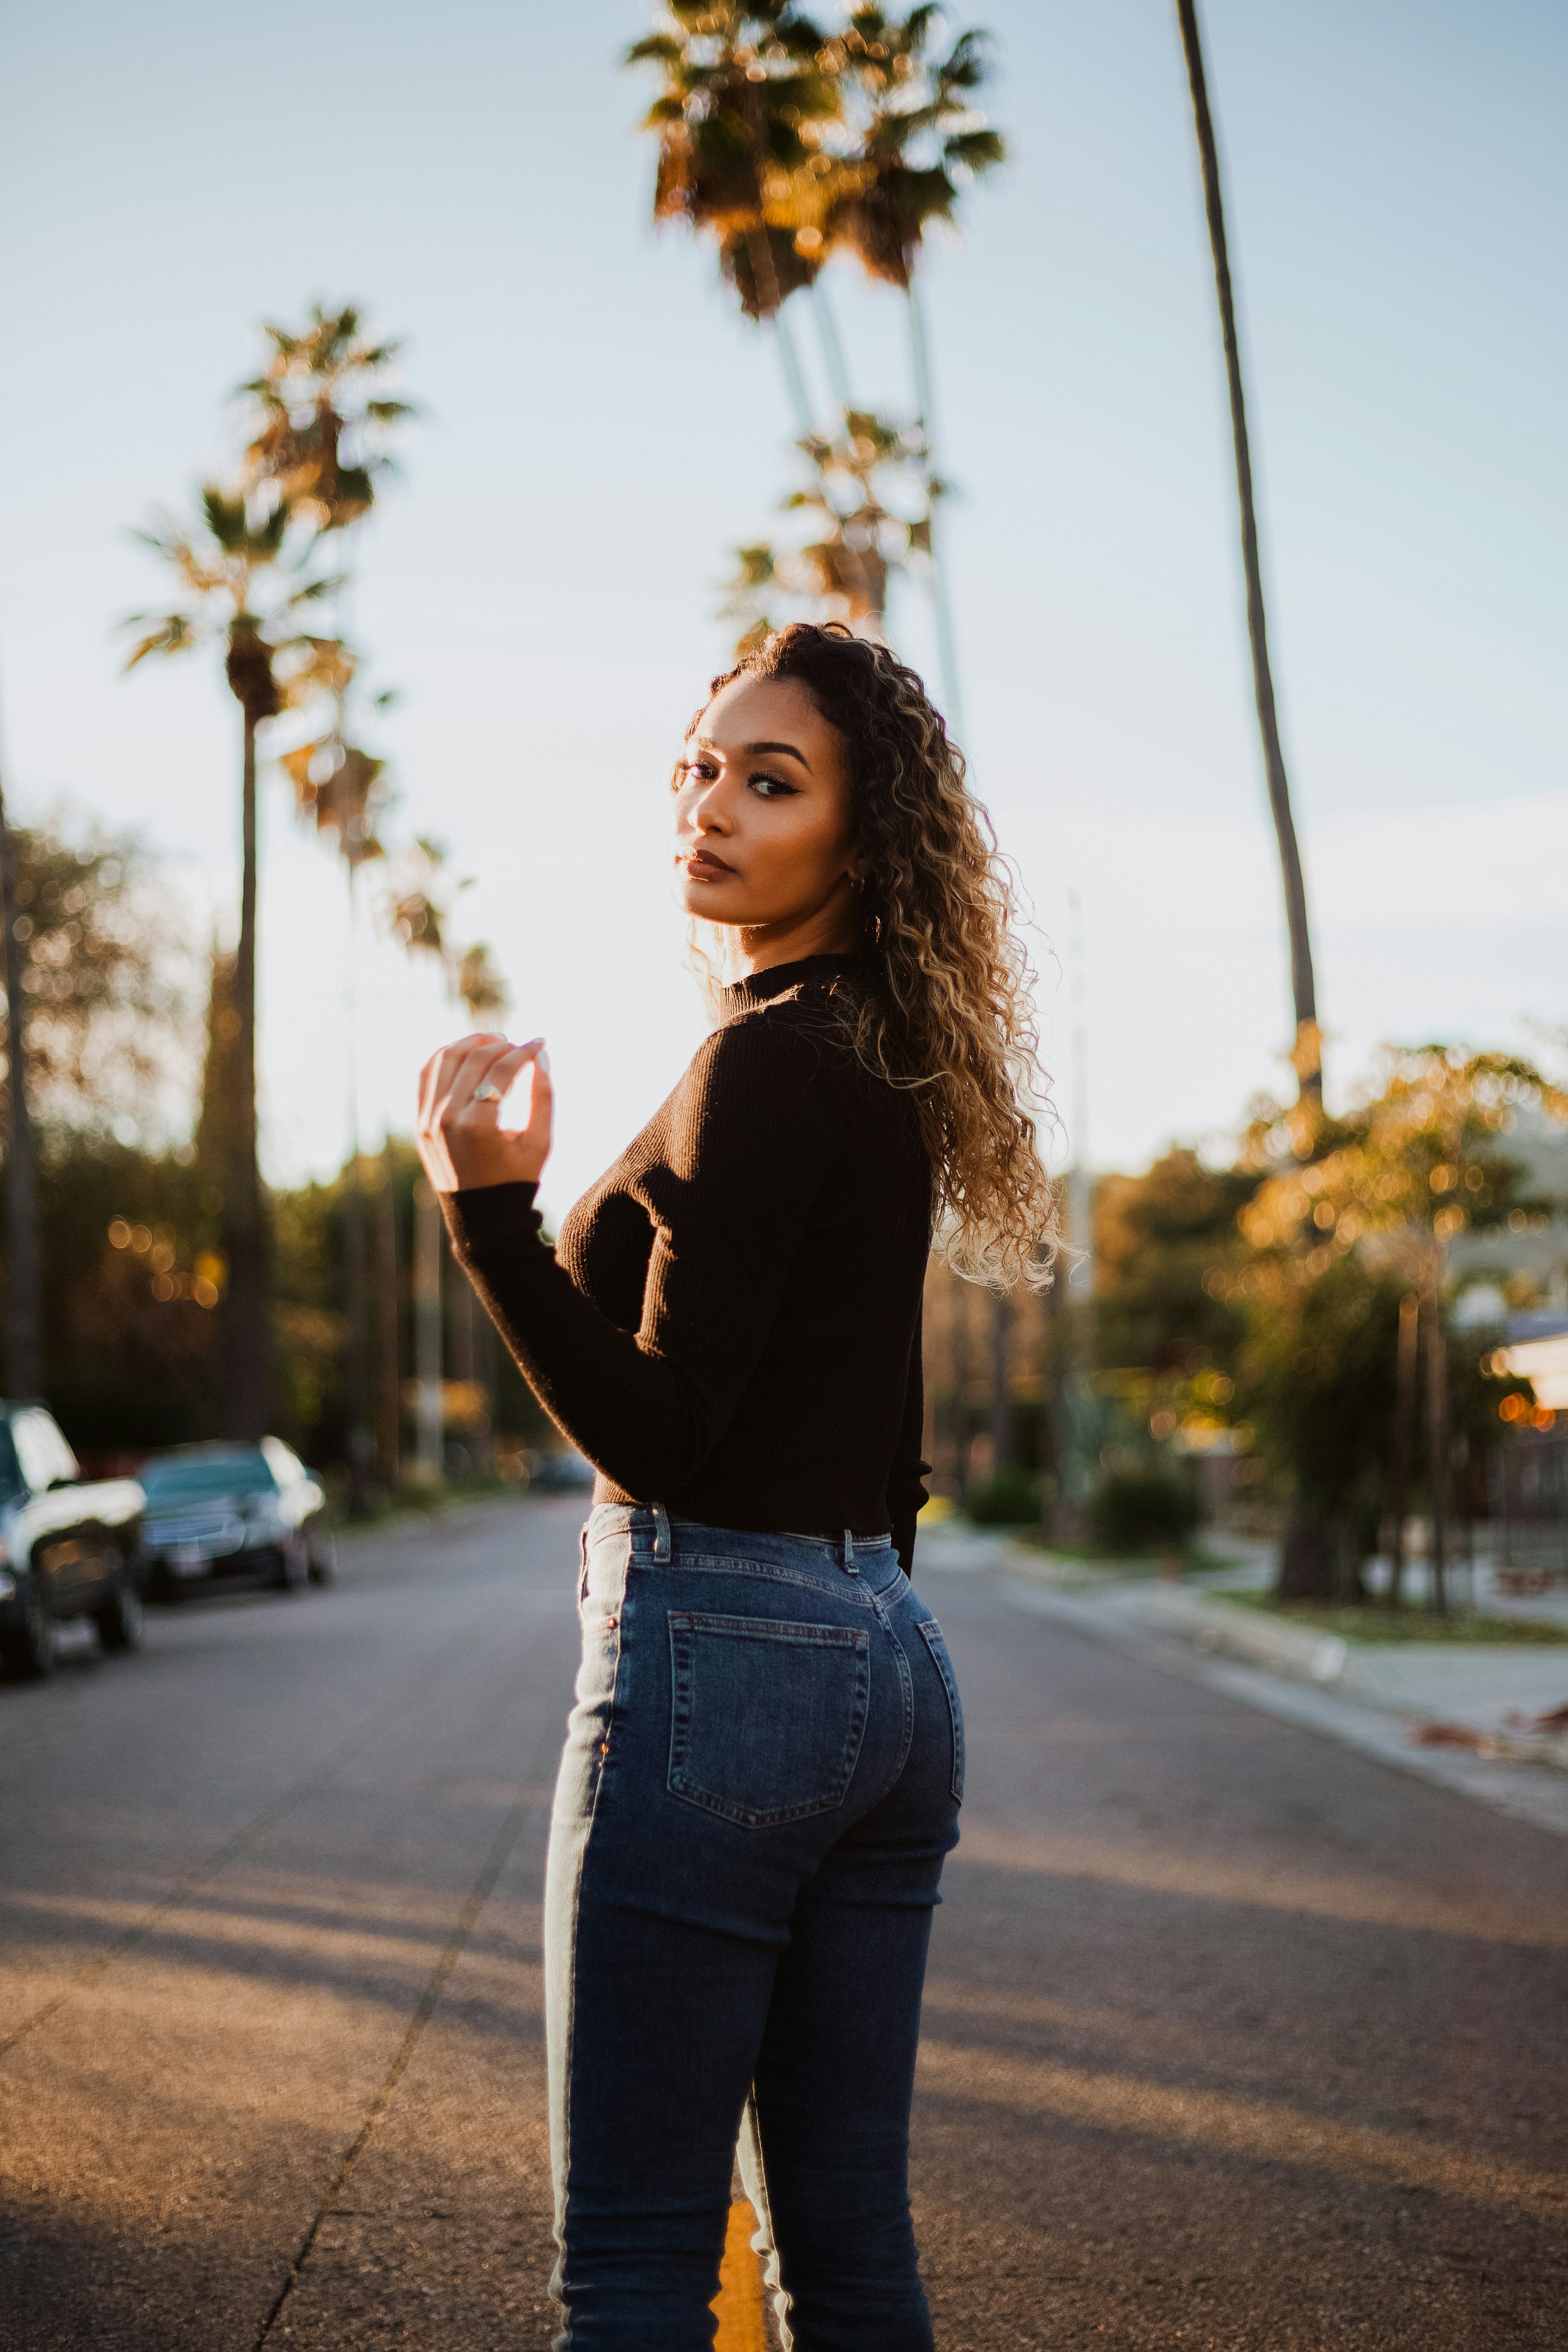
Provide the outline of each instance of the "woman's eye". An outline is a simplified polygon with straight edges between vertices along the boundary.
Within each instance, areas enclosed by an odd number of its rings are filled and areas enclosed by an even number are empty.
[[[682,784],[710,780],[716,772],[710,763],[694,759],[682,761],[678,772]]]
[[[770,775],[754,775],[749,779],[750,786],[765,799],[786,796],[795,796],[795,788],[783,779]]]

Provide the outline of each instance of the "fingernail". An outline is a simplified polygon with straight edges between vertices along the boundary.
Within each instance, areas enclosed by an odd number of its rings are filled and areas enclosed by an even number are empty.
[[[551,1063],[547,1049],[542,1044],[535,1057],[535,1065],[547,1077],[550,1074]]]

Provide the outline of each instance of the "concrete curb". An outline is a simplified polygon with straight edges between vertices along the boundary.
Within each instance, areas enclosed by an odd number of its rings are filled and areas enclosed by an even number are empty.
[[[1005,1558],[986,1562],[1051,1593],[1052,1612],[1113,1634],[1144,1633],[1175,1639],[1205,1658],[1234,1660],[1286,1682],[1333,1694],[1341,1704],[1394,1718],[1405,1744],[1415,1727],[1443,1726],[1474,1734],[1481,1759],[1568,1770],[1568,1734],[1530,1734],[1522,1721],[1568,1701],[1568,1649],[1522,1644],[1362,1644],[1262,1616],[1186,1587],[1151,1580],[1064,1590],[1034,1552],[1010,1544]]]

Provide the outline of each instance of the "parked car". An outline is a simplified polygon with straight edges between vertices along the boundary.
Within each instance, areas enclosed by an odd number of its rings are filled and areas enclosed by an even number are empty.
[[[151,1592],[170,1598],[197,1582],[247,1577],[289,1591],[331,1580],[336,1562],[333,1540],[326,1523],[326,1495],[321,1483],[281,1440],[268,1436],[256,1443],[202,1444],[178,1447],[151,1460],[141,1472],[147,1509],[142,1538]]]
[[[39,1402],[0,1402],[0,1668],[12,1676],[37,1679],[52,1672],[55,1662],[54,1625],[84,1615],[91,1618],[106,1650],[133,1650],[141,1639],[141,1527],[144,1498],[139,1482],[127,1478],[84,1483],[73,1451],[48,1410]]]
[[[576,1449],[563,1448],[537,1454],[531,1458],[529,1491],[542,1495],[569,1494],[591,1494],[596,1475],[594,1467]]]

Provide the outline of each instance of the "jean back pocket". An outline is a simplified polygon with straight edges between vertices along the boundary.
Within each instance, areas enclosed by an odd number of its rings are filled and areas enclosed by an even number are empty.
[[[844,1801],[858,1756],[868,1710],[870,1665],[868,1629],[670,1611],[672,1723],[668,1786],[672,1794],[746,1829],[780,1825],[835,1809]]]
[[[945,1690],[951,1724],[952,1757],[951,1792],[956,1801],[962,1803],[964,1790],[965,1759],[963,1719],[955,1677],[940,1624],[932,1618],[921,1622],[920,1631],[926,1643]]]

